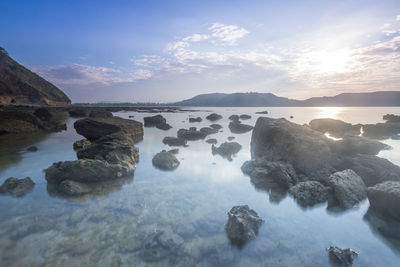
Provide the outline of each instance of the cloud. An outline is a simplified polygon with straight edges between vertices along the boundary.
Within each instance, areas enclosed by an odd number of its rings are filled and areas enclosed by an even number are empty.
[[[178,41],[176,42],[168,43],[167,46],[167,50],[174,50],[184,48],[189,46],[189,43],[187,42],[182,41]]]
[[[204,40],[208,40],[211,36],[206,34],[193,34],[188,36],[184,38],[183,37],[183,41],[190,42],[199,42]]]
[[[399,21],[400,21],[400,15],[397,15],[396,20]]]
[[[240,27],[235,25],[227,25],[220,23],[215,23],[208,29],[212,32],[210,36],[217,38],[224,43],[230,45],[235,45],[237,41],[237,40],[242,38],[249,33],[246,29]]]

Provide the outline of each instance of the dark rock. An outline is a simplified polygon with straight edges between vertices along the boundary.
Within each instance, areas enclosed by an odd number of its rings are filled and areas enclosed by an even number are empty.
[[[7,179],[6,179],[4,183],[0,186],[0,193],[5,194],[9,194],[15,197],[21,197],[23,196],[32,190],[35,184],[31,179],[32,178],[28,177],[21,179],[11,177]]]
[[[240,247],[244,245],[248,242],[256,238],[258,234],[259,229],[263,222],[262,218],[259,217],[257,213],[246,205],[242,206],[234,206],[228,213],[228,221],[225,227],[226,232],[228,237],[232,244],[238,245]]]
[[[144,117],[144,126],[147,127],[156,126],[158,124],[166,124],[166,119],[161,115],[157,115],[149,117]]]
[[[27,148],[27,151],[34,152],[38,151],[38,147],[36,146],[31,146]]]
[[[328,200],[328,189],[320,183],[316,181],[307,181],[305,182],[300,182],[290,188],[288,192],[294,197],[298,204],[304,207],[311,206],[324,202]]]
[[[162,142],[170,146],[186,146],[187,141],[186,140],[186,139],[179,138],[175,137],[167,136],[166,138],[165,136]]]
[[[207,139],[206,142],[210,144],[217,144],[217,139],[212,138],[214,139]]]
[[[239,115],[231,115],[228,119],[234,122],[239,122],[237,123],[241,122],[239,120]]]
[[[121,132],[128,136],[130,136],[136,140],[141,140],[143,137],[143,128],[141,123],[133,120],[125,119],[119,117],[113,116],[115,117],[93,118],[88,118],[79,120],[74,123],[74,127],[78,133],[82,135],[88,139],[88,140],[93,141],[107,135],[118,132]]]
[[[396,122],[385,122],[387,123],[367,124],[363,125],[363,136],[370,138],[379,139],[386,139],[391,137],[392,136],[400,133],[400,123]]]
[[[136,116],[132,115],[127,116],[130,118],[134,118]]]
[[[328,180],[328,185],[332,188],[333,194],[338,205],[342,208],[346,209],[351,208],[356,205],[367,197],[366,191],[366,187],[361,177],[356,174],[353,170],[348,169],[340,172],[337,172],[331,175]]]
[[[50,109],[44,108],[38,108],[40,109],[36,109],[33,114],[37,117],[42,121],[48,121],[52,119],[53,117],[53,115],[51,111],[48,110]]]
[[[223,118],[222,117],[222,116],[218,114],[214,113],[213,113],[209,115],[205,118],[211,121],[215,121]]]
[[[397,135],[393,135],[392,138],[391,136],[392,140],[400,140],[400,135],[399,134],[395,134]]]
[[[152,160],[153,165],[161,169],[166,170],[171,170],[175,169],[179,166],[180,162],[179,161],[173,154],[163,150],[155,155]]]
[[[392,216],[398,220],[400,220],[400,182],[387,181],[376,185],[367,189],[367,193],[371,208],[378,211],[383,214]]]
[[[162,130],[168,130],[172,128],[172,126],[166,123],[158,123],[160,124],[156,124],[155,127]]]
[[[383,116],[383,120],[387,121],[388,122],[396,122],[396,123],[400,122],[400,116],[398,115],[391,114],[387,114]]]
[[[212,153],[214,154],[218,154],[225,158],[229,159],[227,160],[232,160],[232,156],[240,151],[242,147],[239,143],[235,142],[224,142],[218,147],[214,147],[216,146],[212,145]]]
[[[243,120],[251,119],[251,116],[246,114],[242,114],[238,117]]]
[[[253,128],[253,126],[244,124],[237,122],[230,122],[229,124],[229,128],[232,133],[234,133],[239,134],[248,132],[252,130]]]
[[[201,122],[202,120],[202,118],[200,117],[196,117],[198,118],[189,118],[189,122],[193,123],[194,122]]]
[[[177,134],[178,138],[191,141],[203,139],[208,135],[203,132],[195,130],[197,129],[192,127],[189,130],[183,129],[178,130]]]
[[[341,249],[335,246],[330,246],[328,249],[328,253],[330,261],[334,264],[341,266],[350,266],[352,265],[354,260],[358,255],[356,252],[349,248]]]
[[[230,136],[227,138],[229,142],[230,141],[231,141],[235,139],[235,137],[234,136]]]
[[[54,132],[60,131],[66,129],[66,124],[61,122],[52,120],[48,121],[42,121],[32,113],[24,111],[4,111],[0,113],[0,134],[28,133],[39,132],[39,131]]]
[[[261,112],[256,112],[256,114],[268,114],[268,111],[259,111]]]
[[[329,132],[330,135],[336,137],[341,137],[347,134],[350,135],[359,135],[360,131],[361,125],[353,125],[349,123],[344,122],[340,120],[332,119],[328,118],[325,118],[321,119],[316,119],[312,120],[309,124],[312,129],[320,132],[323,133]]]
[[[295,116],[290,116],[290,119],[293,119],[294,117]]]
[[[77,196],[89,193],[92,191],[90,187],[87,185],[79,182],[68,180],[63,180],[58,186],[58,191],[63,194],[70,196]]]
[[[218,133],[218,129],[213,128],[209,127],[204,127],[200,129],[200,132],[202,132],[207,135]]]
[[[109,117],[113,117],[113,114],[111,112],[107,111],[90,111],[89,116],[91,118],[100,118]]]
[[[167,152],[173,154],[175,155],[179,153],[179,149],[177,147],[176,149],[172,149]]]
[[[68,111],[69,115],[72,117],[88,117],[90,113],[90,111],[86,109],[76,108],[77,109],[72,109]]]
[[[210,126],[211,128],[219,130],[223,128],[220,124],[211,124]]]
[[[78,140],[73,143],[73,146],[74,150],[79,150],[85,148],[91,144],[91,142],[90,141],[86,139],[81,139],[83,140]]]

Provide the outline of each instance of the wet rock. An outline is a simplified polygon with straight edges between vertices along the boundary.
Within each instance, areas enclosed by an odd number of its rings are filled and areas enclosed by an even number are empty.
[[[170,146],[186,146],[187,141],[185,139],[181,138],[174,137],[168,136],[166,138],[165,136],[162,142]]]
[[[91,144],[91,142],[90,141],[86,139],[81,139],[83,140],[78,140],[73,143],[73,146],[74,150],[79,150],[85,148]]]
[[[383,120],[384,120],[388,122],[393,122],[397,123],[400,122],[400,116],[398,115],[391,114],[387,114],[383,116]]]
[[[378,211],[383,214],[391,216],[400,220],[400,182],[387,181],[368,188],[367,193],[371,208]]]
[[[328,189],[320,183],[316,181],[308,181],[304,182],[300,182],[290,188],[288,192],[294,197],[298,204],[304,207],[313,206],[317,204],[322,203],[328,200]]]
[[[298,178],[296,173],[294,169],[290,164],[282,162],[272,162],[261,159],[255,159],[253,160],[247,161],[243,164],[241,168],[243,172],[248,175],[254,179],[263,180],[268,180],[272,181],[282,188],[288,189],[294,185],[298,182]]]
[[[224,142],[218,147],[214,147],[216,146],[212,145],[212,153],[214,154],[218,154],[225,158],[229,159],[227,160],[232,160],[232,156],[240,151],[242,147],[239,143],[235,142]]]
[[[63,194],[70,196],[76,196],[86,194],[92,191],[90,187],[85,184],[69,180],[63,180],[58,186],[58,191]]]
[[[173,154],[163,150],[155,155],[152,160],[153,165],[163,170],[171,170],[175,169],[179,166],[180,162],[179,161]]]
[[[104,181],[117,178],[131,174],[133,170],[119,164],[111,164],[103,160],[81,159],[81,160],[58,162],[54,163],[52,166],[45,170],[45,176],[46,180],[50,183],[60,183],[65,180],[70,180],[78,182],[95,182]]]
[[[231,115],[228,119],[234,122],[239,122],[237,123],[241,122],[239,120],[239,115]]]
[[[223,128],[220,124],[211,124],[210,127],[214,129],[219,130]]]
[[[179,153],[179,149],[177,147],[176,149],[172,149],[167,152],[173,154],[175,155]]]
[[[189,118],[189,122],[193,123],[194,122],[201,122],[202,120],[202,118],[201,117],[191,118],[193,117]]]
[[[111,112],[107,111],[90,111],[89,116],[91,118],[100,118],[109,117],[113,117],[113,114]]]
[[[228,237],[232,244],[237,245],[241,247],[251,240],[255,239],[258,234],[259,229],[263,222],[262,218],[259,217],[257,213],[246,205],[242,206],[234,206],[228,213],[228,221],[225,227],[226,232]]]
[[[200,129],[200,132],[202,132],[207,135],[218,133],[218,129],[213,128],[209,127],[204,127]]]
[[[235,139],[235,137],[234,136],[230,136],[227,138],[229,142],[230,141],[231,141]]]
[[[91,112],[87,109],[77,108],[73,108],[75,109],[70,109],[68,112],[71,117],[88,117],[90,113]]]
[[[256,112],[256,114],[268,114],[268,111],[259,111],[261,112]]]
[[[149,127],[156,126],[158,124],[166,124],[166,119],[161,115],[154,115],[156,116],[144,117],[144,125],[145,127]]]
[[[337,203],[338,203],[340,207],[346,209],[351,208],[356,205],[367,197],[366,191],[366,187],[361,177],[356,174],[353,170],[348,169],[340,172],[337,172],[331,175],[328,180],[328,185],[332,188],[333,194]]]
[[[27,148],[27,151],[31,152],[35,152],[38,151],[38,147],[36,146],[31,146]]]
[[[79,120],[74,123],[74,127],[78,134],[82,135],[89,140],[93,141],[107,135],[119,132],[123,133],[127,136],[130,136],[134,139],[141,139],[143,136],[143,127],[141,123],[133,120],[124,119],[119,117],[113,116],[115,117],[93,118],[88,118]]]
[[[213,113],[209,115],[205,118],[211,121],[214,121],[222,119],[222,116],[218,114],[214,113]]]
[[[329,144],[331,148],[332,152],[337,152],[335,153],[350,155],[363,154],[376,155],[382,150],[391,148],[389,146],[375,140],[373,140],[359,136],[344,136],[342,140],[332,141]]]
[[[230,122],[229,124],[229,128],[232,133],[234,133],[239,134],[248,132],[252,130],[253,128],[253,126],[245,124],[244,124],[237,122]]]
[[[179,129],[177,133],[178,138],[185,140],[189,140],[191,141],[203,139],[208,135],[203,132],[199,131],[197,131],[195,127],[191,127],[189,130],[183,129]]]
[[[349,248],[341,249],[335,246],[330,246],[327,251],[328,251],[329,258],[332,263],[341,266],[350,266],[352,265],[354,260],[358,255],[356,252]]]
[[[251,119],[251,116],[246,114],[242,114],[238,117],[243,120]]]
[[[158,123],[160,124],[156,124],[155,127],[158,129],[164,130],[168,130],[172,128],[172,126],[166,123]]]
[[[217,139],[211,138],[213,139],[207,139],[206,142],[210,144],[217,144]]]
[[[316,119],[312,120],[309,124],[312,129],[320,132],[323,133],[329,132],[331,136],[337,137],[341,137],[347,134],[348,135],[359,135],[360,131],[361,125],[353,125],[349,123],[344,122],[340,120],[332,119],[328,118],[325,118],[321,119]]]
[[[15,197],[21,197],[23,196],[32,190],[35,184],[30,177],[28,177],[21,179],[11,177],[7,179],[6,179],[4,183],[0,186],[0,194],[9,194]]]

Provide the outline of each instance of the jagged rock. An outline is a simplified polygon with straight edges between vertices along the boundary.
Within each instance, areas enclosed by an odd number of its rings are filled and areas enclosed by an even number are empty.
[[[78,182],[69,180],[63,180],[58,186],[58,191],[62,194],[64,194],[70,196],[77,196],[86,194],[91,192],[92,190],[89,186],[83,183]]]
[[[332,188],[333,194],[337,203],[338,203],[340,207],[346,209],[351,208],[356,205],[367,197],[366,191],[366,187],[361,177],[356,174],[353,170],[348,169],[340,172],[337,172],[331,175],[328,180],[328,185]]]
[[[206,142],[210,144],[217,144],[217,139],[211,138],[213,139],[207,139]]]
[[[196,117],[198,118],[189,118],[189,122],[193,123],[194,122],[201,122],[202,120],[202,118],[200,117]]]
[[[252,130],[253,128],[253,126],[244,124],[237,122],[230,122],[229,124],[229,128],[232,133],[234,133],[239,134],[248,132]]]
[[[234,206],[228,213],[228,221],[225,227],[226,232],[229,239],[232,243],[239,246],[243,246],[248,242],[256,238],[258,234],[259,229],[263,222],[263,219],[259,217],[257,213],[246,205],[242,206]]]
[[[121,132],[128,136],[130,136],[135,140],[139,139],[140,141],[143,137],[143,128],[142,123],[133,120],[125,119],[119,117],[113,116],[115,117],[92,118],[88,118],[79,120],[74,123],[74,127],[79,134],[87,138],[88,140],[93,141],[107,135],[118,132]]]
[[[298,178],[296,172],[290,164],[282,162],[272,162],[261,159],[255,159],[253,160],[247,161],[243,164],[241,168],[243,172],[248,175],[254,179],[261,180],[269,180],[284,188],[288,189],[294,185],[298,182]]]
[[[371,208],[378,211],[383,214],[389,215],[400,220],[400,182],[387,181],[376,185],[367,189],[367,193]]]
[[[195,127],[191,127],[189,130],[183,129],[179,129],[177,133],[178,138],[191,141],[203,139],[208,135],[203,132],[199,131],[197,131]]]
[[[209,127],[204,127],[200,129],[200,132],[202,132],[207,135],[218,133],[218,129],[213,128]]]
[[[228,119],[234,122],[239,122],[237,123],[241,122],[239,120],[239,115],[231,115]]]
[[[91,144],[91,142],[90,141],[86,139],[81,139],[83,140],[78,140],[73,143],[73,146],[74,150],[79,150],[85,148]]]
[[[328,249],[328,254],[331,262],[340,266],[350,266],[352,265],[354,260],[358,255],[355,251],[349,248],[341,249],[335,246],[330,246]]]
[[[60,183],[65,180],[70,180],[83,183],[90,182],[106,181],[107,180],[114,179],[131,174],[133,170],[125,166],[118,164],[111,164],[103,160],[81,159],[81,160],[57,162],[45,170],[46,175],[45,176],[46,180],[50,183]]]
[[[166,170],[171,170],[175,169],[179,166],[180,162],[179,161],[173,154],[163,150],[155,155],[152,160],[153,165],[161,169]]]
[[[158,124],[166,124],[166,119],[161,115],[157,115],[149,117],[144,117],[144,126],[147,127],[156,126]]]
[[[215,121],[223,118],[222,117],[222,116],[218,114],[214,113],[213,113],[209,115],[205,118],[211,121]]]
[[[251,119],[251,116],[246,114],[242,114],[238,117],[243,120]]]
[[[30,177],[28,177],[21,179],[11,177],[7,179],[6,179],[4,183],[0,186],[0,193],[3,194],[9,194],[15,197],[21,197],[23,196],[32,190],[35,184]]]
[[[344,121],[328,118],[323,118],[321,119],[316,119],[312,120],[309,124],[312,129],[320,132],[323,133],[329,132],[331,136],[337,137],[341,137],[347,134],[348,135],[359,135],[360,131],[361,125],[353,125],[349,123],[343,122]]]
[[[302,207],[312,206],[317,204],[322,203],[328,200],[328,189],[320,183],[316,181],[307,181],[305,182],[300,182],[290,188],[288,192],[293,196],[299,205],[304,206]]]
[[[107,111],[90,111],[89,116],[89,117],[94,118],[100,118],[109,117],[113,117],[113,114],[111,112]]]
[[[77,108],[76,109],[72,109],[68,111],[69,115],[72,117],[88,117],[90,113],[91,112],[87,109]]]
[[[38,147],[36,146],[31,146],[27,148],[27,151],[34,152],[38,151]]]
[[[158,123],[160,124],[156,124],[155,127],[158,129],[164,130],[168,130],[172,128],[172,126],[166,123]]]
[[[165,136],[163,140],[162,141],[163,143],[168,145],[171,146],[186,146],[187,141],[186,140],[186,139],[174,137],[168,136],[166,138]]]
[[[240,151],[242,147],[239,143],[235,142],[224,142],[218,147],[214,147],[216,146],[212,145],[212,153],[214,154],[218,154],[225,158],[229,159],[227,160],[232,160],[232,156]]]
[[[214,129],[219,130],[223,128],[220,124],[211,124],[210,127]]]

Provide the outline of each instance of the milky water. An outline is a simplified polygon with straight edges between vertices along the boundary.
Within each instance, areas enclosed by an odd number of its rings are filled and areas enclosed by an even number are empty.
[[[91,196],[66,199],[47,187],[43,170],[54,162],[77,159],[72,147],[73,142],[82,138],[73,129],[74,119],[68,119],[68,131],[45,135],[0,138],[0,182],[11,176],[21,178],[29,176],[37,183],[32,192],[21,198],[0,196],[0,266],[137,266],[158,265],[193,266],[329,266],[326,250],[327,246],[351,247],[360,254],[353,266],[398,266],[400,262],[400,241],[382,236],[375,232],[363,217],[370,205],[366,199],[359,207],[342,213],[331,213],[324,204],[308,209],[300,208],[291,197],[265,191],[254,186],[248,177],[242,174],[240,168],[244,161],[250,159],[250,145],[251,133],[231,134],[228,128],[228,117],[233,114],[250,114],[253,118],[243,122],[254,125],[258,116],[255,112],[266,108],[200,108],[200,112],[168,113],[162,114],[173,127],[167,131],[145,127],[144,140],[135,145],[140,149],[140,159],[133,177],[123,179],[105,186],[103,191]],[[188,123],[189,115],[205,118],[211,111],[221,114],[224,118],[217,122],[223,126],[222,132],[209,136],[221,143],[231,136],[244,147],[231,162],[211,153],[211,146],[203,140],[190,142],[188,147],[180,148],[177,157],[182,164],[174,171],[161,171],[152,166],[151,159],[159,151],[170,148],[162,143],[163,136],[175,136],[179,128],[209,126],[210,122],[204,120],[200,123]],[[330,117],[353,123],[381,123],[383,115],[389,113],[400,114],[400,108],[358,108],[267,108],[269,117],[279,118],[283,117],[300,124],[307,123],[314,118]],[[240,249],[231,245],[224,230],[228,212],[233,206],[245,204],[253,209],[265,220],[256,239]],[[176,234],[185,241],[179,246],[156,248],[156,254],[149,254],[143,246],[149,236],[158,230]],[[394,148],[379,155],[386,158],[400,165],[400,140],[383,140]],[[122,112],[114,114],[126,118],[132,114],[139,121],[154,114]],[[34,144],[40,149],[36,152],[25,152],[27,146]]]

